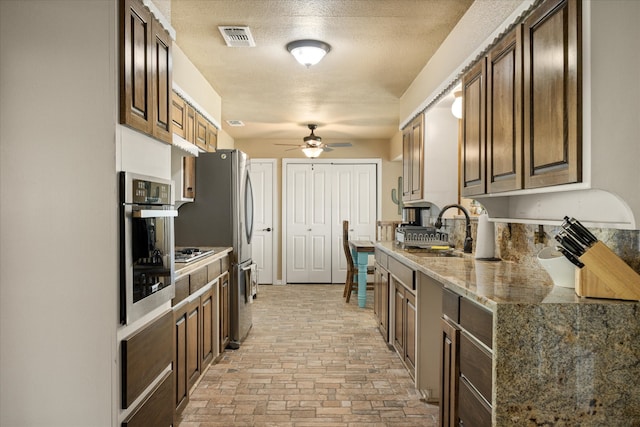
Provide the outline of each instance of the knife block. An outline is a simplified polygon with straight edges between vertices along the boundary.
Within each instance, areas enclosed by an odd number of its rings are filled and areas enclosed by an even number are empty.
[[[577,295],[585,297],[630,300],[640,300],[640,276],[602,242],[598,241],[578,259],[586,265],[581,269],[577,269],[575,281],[575,291]]]

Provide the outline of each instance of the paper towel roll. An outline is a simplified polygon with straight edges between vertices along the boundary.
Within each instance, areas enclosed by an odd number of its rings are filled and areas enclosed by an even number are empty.
[[[476,247],[475,258],[494,258],[495,254],[495,238],[494,223],[489,221],[486,212],[478,216],[478,223],[476,241]]]

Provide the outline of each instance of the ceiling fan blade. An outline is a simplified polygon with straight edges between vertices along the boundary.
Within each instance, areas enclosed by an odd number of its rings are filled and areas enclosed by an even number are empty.
[[[326,152],[334,151],[333,150],[333,148],[332,148],[327,145],[326,145],[322,147],[322,150]]]
[[[340,147],[351,147],[352,145],[352,143],[348,142],[340,142],[338,143],[334,143],[326,144],[326,146],[333,147],[333,148]]]

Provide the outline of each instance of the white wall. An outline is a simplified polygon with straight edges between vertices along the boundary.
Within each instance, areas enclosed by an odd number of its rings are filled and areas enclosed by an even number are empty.
[[[116,111],[116,1],[54,1],[50,0],[4,1],[0,2],[0,150],[0,426],[106,426],[112,424],[112,386],[114,375],[115,332],[117,323],[117,197],[115,129]]]

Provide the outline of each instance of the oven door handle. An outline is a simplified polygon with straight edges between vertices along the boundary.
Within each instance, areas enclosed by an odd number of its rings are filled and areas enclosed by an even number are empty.
[[[178,210],[152,210],[148,209],[146,210],[137,210],[133,211],[133,218],[147,218],[168,217],[178,217]]]

